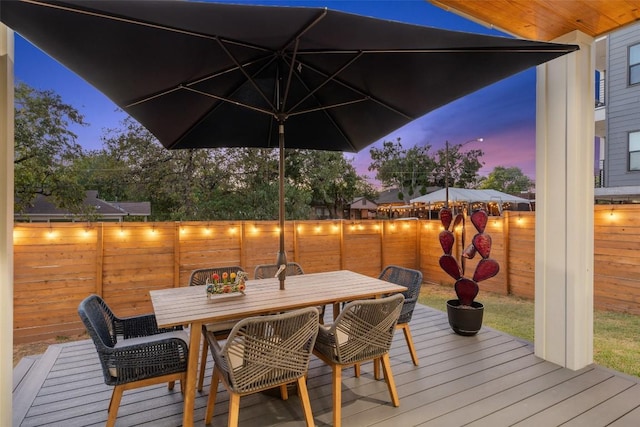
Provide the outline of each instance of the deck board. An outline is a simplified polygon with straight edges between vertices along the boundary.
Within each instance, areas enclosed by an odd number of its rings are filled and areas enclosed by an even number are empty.
[[[401,403],[399,408],[391,406],[385,383],[374,379],[371,364],[363,364],[361,378],[354,378],[352,368],[345,371],[343,377],[343,425],[352,427],[379,426],[470,426],[545,425],[640,426],[640,379],[593,365],[574,372],[534,356],[532,344],[485,327],[475,337],[462,337],[452,333],[444,312],[418,305],[411,323],[411,329],[420,363],[418,367],[413,366],[402,332],[397,332],[390,352],[392,368]],[[95,350],[90,340],[54,345],[28,369],[23,366],[16,373],[18,385],[14,393],[14,427],[57,426],[104,426],[112,388],[105,385]],[[157,385],[124,393],[116,426],[174,427],[181,425],[183,402],[179,387],[170,392],[165,385]],[[299,398],[295,395],[283,402],[277,393],[259,393],[241,399],[240,426],[304,426]],[[332,417],[332,394],[330,368],[312,356],[307,382],[316,426],[330,426]],[[202,427],[213,362],[208,361],[204,391],[195,397],[195,426]],[[229,395],[219,386],[215,411],[214,425],[226,425]]]

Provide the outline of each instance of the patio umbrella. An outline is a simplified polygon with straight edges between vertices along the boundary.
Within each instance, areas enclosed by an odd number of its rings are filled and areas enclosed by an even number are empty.
[[[67,1],[1,1],[0,20],[90,83],[154,134],[168,149],[226,147],[279,147],[279,202],[280,246],[277,263],[286,264],[284,245],[284,159],[285,133],[288,147],[357,152],[407,123],[443,105],[511,75],[578,49],[573,46],[449,31],[316,8],[238,5],[183,1]],[[284,288],[284,271],[279,277]]]

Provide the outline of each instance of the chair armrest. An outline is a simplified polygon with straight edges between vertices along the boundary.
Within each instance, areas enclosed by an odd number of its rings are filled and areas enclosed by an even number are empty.
[[[142,337],[132,338],[119,341],[116,346],[103,348],[98,352],[106,370],[105,375],[110,377],[108,384],[120,384],[166,374],[185,371],[187,366],[188,356],[188,336],[182,331]]]
[[[319,325],[318,333],[314,347],[314,351],[318,352],[331,360],[336,360],[337,356],[336,355],[337,348],[335,327],[334,327],[335,324],[329,326]]]
[[[411,320],[417,301],[417,297],[415,298],[406,298],[401,310],[398,320],[398,323],[401,324],[407,323]]]
[[[214,363],[216,365],[220,368],[221,375],[223,375],[225,380],[228,384],[230,380],[229,372],[229,364],[226,357],[225,352],[219,343],[214,331],[210,331],[203,327],[203,331],[211,352]]]
[[[148,314],[144,315],[140,315],[123,318],[116,318],[114,321],[117,335],[121,335],[126,339],[141,337],[175,331],[182,330],[182,326],[178,326],[169,328],[159,328],[154,314]]]

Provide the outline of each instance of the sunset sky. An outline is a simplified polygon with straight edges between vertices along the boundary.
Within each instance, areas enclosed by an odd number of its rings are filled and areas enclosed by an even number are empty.
[[[438,109],[388,135],[384,140],[395,140],[400,137],[404,147],[430,144],[433,152],[444,146],[446,140],[453,145],[482,137],[485,141],[469,143],[468,148],[481,149],[486,153],[481,160],[486,164],[480,171],[480,175],[488,175],[495,166],[518,167],[530,178],[535,179],[535,67]],[[82,113],[90,126],[73,129],[79,135],[79,142],[87,149],[101,148],[101,138],[104,129],[119,127],[119,123],[126,115],[103,95],[74,74],[44,54],[17,34],[15,48],[15,79],[40,89],[53,90],[61,96],[64,102],[73,105]],[[236,0],[232,3],[309,6],[321,7],[380,18],[452,30],[501,36],[505,35],[433,6],[424,0],[392,1],[388,0],[368,1],[244,1]],[[369,150],[371,146],[356,154],[348,154],[361,174],[373,175],[366,170],[370,163]],[[371,145],[381,146],[382,139]]]

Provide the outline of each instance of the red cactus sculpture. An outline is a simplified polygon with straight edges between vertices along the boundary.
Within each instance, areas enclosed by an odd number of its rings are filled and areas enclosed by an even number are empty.
[[[442,208],[440,212],[440,219],[444,229],[439,235],[439,240],[444,253],[439,260],[440,267],[456,281],[454,287],[461,306],[472,306],[475,298],[479,291],[478,282],[494,277],[499,271],[499,264],[495,260],[490,258],[490,254],[492,241],[490,236],[484,232],[488,218],[487,212],[483,210],[476,210],[471,215],[471,220],[477,232],[469,245],[465,248],[464,214],[457,214],[454,219],[450,208]],[[455,242],[455,236],[453,231],[457,225],[463,225],[461,234],[463,251],[460,258],[460,263],[452,254],[452,249]],[[465,277],[465,260],[474,258],[477,253],[483,258],[478,263],[471,279]]]

